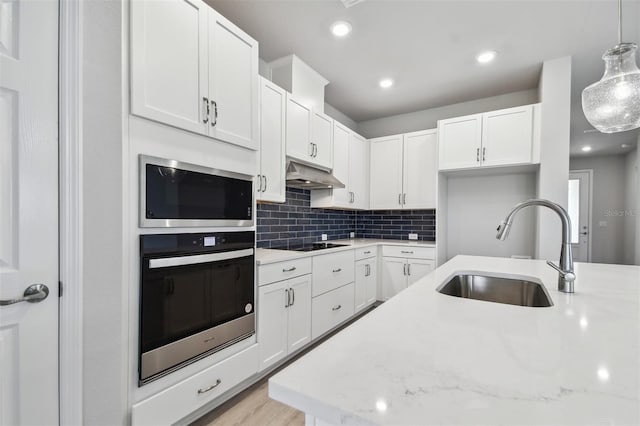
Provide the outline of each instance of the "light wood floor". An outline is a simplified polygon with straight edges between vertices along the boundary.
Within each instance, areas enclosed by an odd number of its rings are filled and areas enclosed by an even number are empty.
[[[194,422],[191,426],[230,426],[234,425],[251,426],[279,426],[284,425],[303,426],[305,422],[304,413],[269,398],[267,393],[268,379],[264,379],[234,397],[220,406]]]

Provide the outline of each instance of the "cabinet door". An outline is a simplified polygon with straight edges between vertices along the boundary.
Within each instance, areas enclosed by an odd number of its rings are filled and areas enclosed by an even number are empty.
[[[496,166],[528,163],[532,163],[533,125],[533,105],[519,107],[496,111],[483,114],[482,162],[484,166]]]
[[[369,268],[367,260],[363,260],[355,263],[355,312],[358,312],[366,307],[367,303],[367,284],[369,280],[368,272]]]
[[[377,275],[377,258],[371,258],[367,260],[367,264],[369,268],[368,273],[365,289],[366,306],[369,306],[377,301],[377,288],[378,284]]]
[[[311,142],[316,145],[312,155],[312,162],[322,167],[329,169],[333,168],[333,119],[326,115],[314,110],[313,115],[311,129]]]
[[[199,0],[169,0],[165,1],[135,1],[131,3],[131,113],[140,116],[183,129],[202,134],[208,134],[209,120],[206,116],[208,92],[208,51],[208,31],[207,27],[209,7]]]
[[[406,259],[400,258],[383,257],[383,268],[382,287],[383,299],[387,300],[406,288],[407,284],[406,267],[407,263]]]
[[[349,185],[351,193],[352,207],[358,209],[369,209],[369,145],[367,140],[356,134],[351,133],[350,137],[349,150],[350,148],[349,157],[350,165],[349,176]]]
[[[312,152],[311,148],[310,137],[312,115],[311,108],[306,106],[295,98],[291,94],[287,93],[286,120],[286,152],[287,156],[308,162],[312,160],[311,156]]]
[[[212,105],[210,125],[210,135],[218,139],[253,149],[258,149],[258,43],[232,23],[212,9],[210,9],[209,24],[209,88]]]
[[[333,164],[333,176],[345,184],[345,188],[333,189],[333,207],[351,208],[350,185],[349,181],[350,177],[350,170],[351,164],[349,156],[350,146],[350,130],[338,123],[334,121]]]
[[[285,291],[286,280],[285,282],[277,283],[259,287],[258,302],[258,322],[257,339],[260,345],[260,371],[283,358],[287,355],[287,344],[288,307],[287,294]]]
[[[262,177],[257,180],[256,187],[261,189],[258,195],[258,200],[277,202],[285,202],[286,187],[285,180],[285,137],[286,91],[260,76],[261,85],[260,108],[260,173]]]
[[[408,270],[408,285],[412,285],[417,281],[428,274],[433,270],[435,266],[435,262],[431,260],[424,260],[410,259],[407,266]]]
[[[288,309],[289,313],[288,318],[288,329],[287,346],[289,354],[301,348],[311,340],[311,276],[307,275],[294,279],[288,280],[287,284],[291,293],[291,303]]]
[[[437,129],[433,130],[404,134],[403,165],[403,209],[432,209],[436,207],[436,179],[438,171],[437,168]]]
[[[482,114],[469,115],[471,116],[460,117],[438,121],[439,166],[439,170],[480,167],[480,155],[482,131]]]
[[[370,140],[371,157],[370,168],[371,166],[370,179],[370,208],[374,210],[379,209],[401,209],[402,179],[402,134],[383,138],[378,138]]]

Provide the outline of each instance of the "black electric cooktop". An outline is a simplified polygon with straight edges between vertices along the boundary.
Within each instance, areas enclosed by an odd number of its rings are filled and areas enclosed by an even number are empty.
[[[324,242],[320,242],[316,243],[301,245],[292,245],[287,248],[282,248],[285,249],[295,251],[313,251],[327,249],[329,248],[342,247],[346,246],[346,244],[339,244]]]

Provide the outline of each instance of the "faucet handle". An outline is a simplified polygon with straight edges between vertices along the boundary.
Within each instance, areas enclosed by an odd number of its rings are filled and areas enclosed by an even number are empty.
[[[552,262],[550,261],[545,262],[554,269],[562,276],[564,280],[571,282],[575,280],[576,276],[573,272],[574,271],[565,271],[563,270]]]

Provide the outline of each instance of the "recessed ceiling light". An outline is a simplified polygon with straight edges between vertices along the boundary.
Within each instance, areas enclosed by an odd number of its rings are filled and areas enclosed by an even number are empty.
[[[481,53],[477,55],[476,59],[478,62],[483,64],[488,63],[494,60],[497,54],[497,52],[492,50],[488,51],[482,52]]]
[[[381,80],[380,79],[379,86],[383,88],[388,88],[392,86],[393,86],[394,83],[392,79],[386,78]]]
[[[590,152],[592,149],[592,147],[590,146],[584,146],[580,149],[584,152]]]
[[[331,32],[337,37],[344,37],[348,35],[352,30],[352,28],[351,24],[345,21],[335,21],[331,26]]]
[[[631,146],[627,144],[623,144],[622,143],[621,148],[628,148]]]

